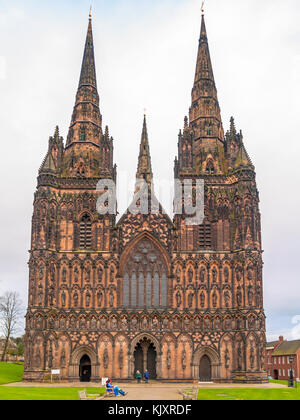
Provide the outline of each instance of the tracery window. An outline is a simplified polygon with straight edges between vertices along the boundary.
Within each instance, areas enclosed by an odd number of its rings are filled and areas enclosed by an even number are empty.
[[[123,305],[127,308],[159,308],[167,306],[167,268],[160,252],[148,239],[140,241],[133,250],[127,262],[125,269],[123,291]]]
[[[211,224],[207,221],[206,221],[202,223],[204,224],[199,225],[199,248],[202,249],[211,249],[212,245],[212,239]]]
[[[81,218],[80,225],[80,249],[91,249],[92,239],[92,225],[90,215],[86,214]]]

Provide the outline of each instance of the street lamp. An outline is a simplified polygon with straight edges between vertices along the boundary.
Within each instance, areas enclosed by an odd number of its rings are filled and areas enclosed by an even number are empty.
[[[289,357],[289,362],[291,366],[290,372],[290,376],[288,382],[288,387],[292,387],[293,389],[294,385],[293,368],[294,357],[292,356]]]

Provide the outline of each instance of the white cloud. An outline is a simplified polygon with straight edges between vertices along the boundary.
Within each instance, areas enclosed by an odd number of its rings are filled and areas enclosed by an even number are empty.
[[[0,56],[0,80],[4,80],[6,78],[7,70],[7,65],[6,58],[2,56]]]

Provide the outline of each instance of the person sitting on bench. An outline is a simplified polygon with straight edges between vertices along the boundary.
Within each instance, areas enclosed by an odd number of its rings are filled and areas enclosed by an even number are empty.
[[[107,393],[112,393],[113,391],[113,387],[111,378],[110,380],[109,378],[106,382],[105,388],[106,388]]]

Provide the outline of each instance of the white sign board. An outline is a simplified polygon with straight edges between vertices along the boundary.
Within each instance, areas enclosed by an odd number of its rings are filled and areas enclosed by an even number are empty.
[[[105,386],[107,381],[108,381],[109,378],[102,378],[102,386]]]
[[[60,375],[60,370],[59,369],[57,370],[51,370],[51,375]]]

